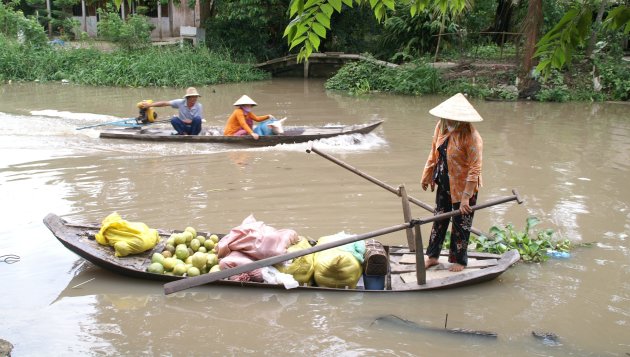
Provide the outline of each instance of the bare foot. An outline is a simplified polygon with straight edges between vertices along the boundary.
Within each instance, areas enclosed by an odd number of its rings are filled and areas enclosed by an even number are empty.
[[[449,268],[449,271],[454,272],[458,272],[462,271],[465,267],[465,266],[455,263]]]
[[[425,269],[427,269],[431,267],[439,264],[438,259],[438,258],[427,257],[425,260]]]

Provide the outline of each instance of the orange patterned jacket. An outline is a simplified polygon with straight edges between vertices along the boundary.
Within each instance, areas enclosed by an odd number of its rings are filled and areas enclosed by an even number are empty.
[[[430,185],[433,179],[434,170],[437,164],[439,153],[437,149],[449,136],[450,138],[447,150],[447,160],[448,172],[451,196],[451,202],[456,203],[461,201],[462,193],[465,187],[467,181],[476,182],[475,193],[482,185],[481,175],[483,142],[481,137],[477,130],[470,124],[471,132],[459,128],[450,133],[447,131],[441,131],[441,120],[438,120],[433,137],[431,150],[423,171],[421,183]]]
[[[228,119],[228,120],[224,129],[224,135],[231,136],[235,134],[238,130],[243,129],[251,135],[253,133],[253,129],[246,122],[246,118],[258,122],[263,121],[269,118],[269,115],[260,116],[260,118],[251,112],[246,116],[241,108],[236,108],[233,112]]]

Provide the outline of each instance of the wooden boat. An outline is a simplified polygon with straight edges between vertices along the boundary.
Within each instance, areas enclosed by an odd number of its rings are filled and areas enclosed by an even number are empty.
[[[278,135],[260,136],[258,140],[254,140],[251,136],[222,136],[223,128],[213,127],[209,127],[202,129],[202,133],[196,136],[184,135],[173,135],[173,129],[161,129],[148,126],[116,128],[103,130],[99,133],[101,138],[125,139],[151,141],[174,142],[214,143],[237,144],[247,146],[268,146],[282,144],[300,143],[343,135],[356,134],[366,134],[372,131],[384,122],[382,120],[369,123],[349,125],[310,127],[300,126],[284,126],[284,134]]]
[[[361,289],[363,291],[378,292],[417,291],[445,289],[465,286],[491,280],[500,275],[521,258],[516,250],[509,251],[501,255],[473,252],[469,252],[469,263],[466,269],[460,272],[452,272],[447,269],[448,263],[441,261],[447,257],[440,257],[440,264],[426,271],[426,284],[418,285],[415,276],[415,253],[410,252],[405,246],[385,246],[388,258],[389,268],[383,279],[384,290]],[[187,278],[185,277],[150,273],[146,271],[154,252],[162,252],[166,240],[174,231],[158,230],[162,239],[155,248],[140,254],[119,258],[115,257],[112,247],[100,245],[95,240],[94,236],[99,230],[99,225],[88,225],[74,224],[67,222],[55,214],[49,214],[44,219],[44,223],[64,246],[81,257],[102,268],[126,276],[138,278],[168,282]],[[218,280],[209,285],[219,285],[273,288],[284,289],[284,285],[252,282],[241,282],[225,280]],[[319,287],[313,286],[298,286],[297,290],[358,291],[352,289]]]

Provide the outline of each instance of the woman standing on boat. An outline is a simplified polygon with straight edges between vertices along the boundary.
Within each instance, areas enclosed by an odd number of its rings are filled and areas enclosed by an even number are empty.
[[[426,191],[430,185],[432,193],[437,185],[435,214],[445,213],[454,210],[460,210],[462,214],[452,218],[452,223],[450,242],[449,262],[454,264],[450,267],[450,271],[461,271],[467,266],[467,249],[474,213],[470,207],[476,204],[479,189],[481,185],[482,152],[483,144],[481,136],[471,123],[484,120],[462,94],[458,93],[429,111],[429,113],[439,118],[434,132],[431,149],[422,176],[422,189]],[[426,253],[425,268],[438,264],[438,260],[446,234],[450,220],[434,221]]]
[[[269,119],[271,115],[256,116],[252,111],[252,107],[258,104],[246,95],[244,95],[236,101],[233,105],[237,107],[229,117],[224,130],[224,136],[238,136],[251,135],[256,141],[260,136],[253,131],[253,121],[260,122]]]
[[[179,110],[178,116],[173,117],[171,120],[171,124],[177,132],[177,135],[199,135],[202,128],[202,124],[203,106],[197,101],[200,96],[195,87],[189,87],[186,91],[184,98],[167,101],[162,101],[150,103],[146,102],[142,103],[144,109],[151,107],[163,107],[170,106]]]

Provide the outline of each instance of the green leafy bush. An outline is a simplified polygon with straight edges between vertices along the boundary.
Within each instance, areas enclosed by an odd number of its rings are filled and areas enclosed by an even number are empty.
[[[485,83],[481,82],[477,82],[472,80],[468,78],[457,78],[447,82],[444,86],[442,93],[449,95],[453,95],[458,93],[462,93],[466,95],[471,98],[484,98],[490,96],[491,90]]]
[[[542,89],[535,95],[535,99],[540,101],[547,102],[566,102],[572,99],[571,93],[568,87],[564,81],[564,76],[559,70],[552,70],[548,78],[542,78]]]
[[[345,64],[334,76],[327,80],[325,85],[326,89],[346,91],[352,94],[363,94],[372,91],[377,91],[411,95],[418,95],[434,93],[438,91],[440,86],[439,74],[435,69],[422,63],[414,63],[394,68],[385,66],[371,59]]]
[[[599,70],[601,78],[603,89],[601,89],[609,94],[610,99],[615,100],[622,100],[620,101],[630,100],[630,63],[623,61],[614,62],[610,61],[604,63],[599,66]]]
[[[240,62],[266,60],[284,55],[288,52],[286,41],[282,36],[286,22],[286,10],[289,6],[290,0],[232,0],[228,1],[216,1],[214,7],[215,16],[209,18],[204,24],[206,31],[206,45],[214,51],[220,51],[227,49],[237,57]]]
[[[6,5],[2,2],[0,2],[0,33],[10,39],[18,40],[19,42],[29,46],[42,46],[46,45],[48,39],[41,25],[33,18],[28,18],[20,11],[16,11]]]
[[[100,16],[100,20],[97,25],[97,30],[99,35],[102,39],[116,43],[123,49],[128,50],[143,48],[148,47],[151,43],[151,31],[156,27],[150,23],[146,17],[142,15],[131,15],[125,22],[121,19],[119,14],[115,12],[109,7],[109,11],[98,10]]]

